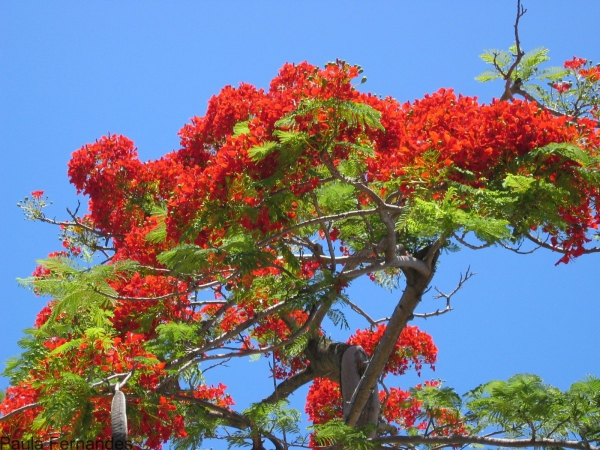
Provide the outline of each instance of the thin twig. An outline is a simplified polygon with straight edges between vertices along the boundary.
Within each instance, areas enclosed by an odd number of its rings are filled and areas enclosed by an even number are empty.
[[[357,305],[346,298],[343,298],[343,301],[348,304],[351,308],[353,310],[363,317],[368,321],[370,325],[375,326],[377,325],[377,322],[373,319],[363,310]]]
[[[413,314],[413,318],[421,318],[426,319],[430,317],[439,316],[443,314],[447,313],[453,310],[451,306],[451,300],[452,296],[456,294],[463,286],[466,281],[476,274],[475,272],[471,272],[470,267],[466,269],[465,275],[461,274],[458,284],[455,288],[451,293],[447,294],[442,293],[436,286],[435,289],[439,294],[433,297],[435,299],[444,298],[446,301],[446,307],[442,310],[438,309],[432,313]]]

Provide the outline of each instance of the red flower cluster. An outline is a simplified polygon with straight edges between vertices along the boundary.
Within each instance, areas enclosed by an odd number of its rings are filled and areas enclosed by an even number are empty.
[[[423,363],[432,364],[436,361],[437,350],[430,336],[414,326],[408,326],[403,330],[384,373],[403,374],[412,365],[418,372]],[[342,417],[342,400],[339,384],[328,379],[322,378],[316,378],[309,388],[305,410],[313,423],[317,424],[324,423],[332,419]],[[413,427],[418,417],[422,412],[420,402],[411,397],[409,393],[396,388],[391,388],[389,396],[383,391],[379,393],[382,403],[382,414],[391,423],[397,423],[406,429]],[[387,327],[381,323],[375,330],[357,330],[356,334],[348,340],[348,344],[361,346],[371,356]]]
[[[406,326],[402,332],[395,346],[392,354],[385,368],[385,373],[391,373],[395,375],[402,375],[411,365],[419,374],[423,364],[430,364],[432,368],[437,359],[437,348],[434,344],[430,335],[420,330],[415,326]],[[365,351],[369,356],[373,354],[386,329],[386,324],[379,324],[376,329],[371,329],[357,330],[355,335],[348,340],[348,344],[362,346]]]
[[[564,66],[565,68],[569,69],[576,70],[583,66],[583,65],[587,63],[587,59],[581,58],[574,56],[572,60],[565,61]]]
[[[403,429],[413,428],[419,416],[422,412],[421,407],[421,402],[412,397],[410,393],[398,388],[390,388],[388,395],[385,391],[380,391],[379,395],[382,406],[382,414],[389,424],[394,423],[398,425]]]
[[[202,385],[196,388],[194,392],[194,397],[199,399],[208,401],[213,403],[221,407],[227,408],[230,406],[235,405],[235,403],[229,394],[224,393],[226,388],[228,387],[223,384],[219,383],[216,387],[214,386]]]

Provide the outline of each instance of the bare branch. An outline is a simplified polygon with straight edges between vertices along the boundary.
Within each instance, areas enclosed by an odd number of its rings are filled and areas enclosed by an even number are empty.
[[[328,227],[325,221],[321,221],[321,227],[325,235],[331,260],[331,272],[335,274],[336,268],[336,259],[332,240],[329,231]],[[319,218],[324,216],[319,205],[316,195],[311,191],[311,197],[317,213]]]
[[[459,237],[455,232],[451,235],[460,243],[466,247],[473,250],[478,250],[490,247],[493,243],[488,243],[477,246],[469,243],[464,240],[465,236],[464,232],[463,235]]]
[[[222,366],[229,367],[227,366],[226,365],[228,361],[229,363],[230,359],[226,359],[226,360],[221,361],[210,366],[201,370],[203,374],[210,370],[220,366]]]
[[[520,249],[522,245],[520,245],[517,247],[512,247],[502,242],[499,242],[499,245],[506,249],[521,255],[531,254],[540,249],[541,247],[542,246],[537,246],[531,250],[525,251],[521,251]]]
[[[434,296],[434,299],[444,298],[446,301],[446,307],[442,310],[438,309],[434,312],[421,314],[413,314],[413,318],[422,318],[426,319],[430,317],[439,316],[453,310],[450,303],[451,301],[451,297],[457,293],[463,286],[466,281],[476,274],[475,272],[471,272],[469,267],[466,271],[464,275],[462,273],[457,286],[451,293],[447,294],[442,293],[436,286],[435,289],[438,293],[438,295]]]
[[[540,247],[542,247],[559,253],[566,254],[568,253],[568,250],[558,246],[554,246],[549,244],[545,241],[543,241],[527,232],[524,236],[533,242]],[[584,249],[582,253],[587,254],[600,252],[600,248],[594,247],[595,248]]]
[[[94,228],[88,226],[83,223],[67,208],[67,213],[72,217],[73,221],[59,221],[54,219],[50,219],[42,213],[38,218],[40,221],[54,225],[65,227],[77,227],[85,230],[97,236],[109,239],[115,237],[123,237],[122,235],[102,232]]]
[[[36,402],[34,403],[28,404],[18,408],[0,417],[0,422],[1,422],[8,419],[14,415],[16,415],[21,412],[37,407],[41,406],[41,402]]]
[[[304,227],[322,223],[324,221],[340,220],[356,216],[364,216],[378,213],[378,209],[374,208],[375,209],[363,210],[358,210],[342,213],[319,217],[301,222],[287,228],[271,236],[265,238],[258,242],[257,246],[261,247],[287,234]]]
[[[376,326],[377,322],[371,318],[368,314],[357,305],[346,298],[344,298],[343,301],[348,304],[351,308],[353,310],[357,313],[363,317],[368,321],[370,325],[375,326]]]
[[[522,82],[520,78],[513,81],[512,76],[513,73],[520,63],[525,53],[523,52],[521,48],[518,30],[519,20],[527,11],[521,4],[521,0],[517,0],[517,13],[514,26],[515,32],[515,44],[516,50],[515,59],[506,73],[502,72],[494,59],[494,64],[497,70],[502,74],[505,81],[505,89],[503,94],[500,99],[501,101],[513,99],[513,94],[521,88]]]
[[[199,301],[189,302],[190,307],[191,306],[196,306],[215,305],[222,305],[227,303],[226,301],[214,300],[208,300],[206,301]]]
[[[103,384],[108,384],[109,381],[115,379],[123,379],[125,380],[120,383],[124,384],[131,375],[132,371],[131,372],[119,373],[117,373],[107,377],[100,381],[94,383],[90,385],[90,388],[95,388],[102,385]]]
[[[316,375],[310,367],[307,368],[297,373],[286,379],[277,385],[277,389],[274,390],[272,394],[262,400],[261,403],[274,403],[283,398],[287,397],[294,392],[300,387],[313,380]]]

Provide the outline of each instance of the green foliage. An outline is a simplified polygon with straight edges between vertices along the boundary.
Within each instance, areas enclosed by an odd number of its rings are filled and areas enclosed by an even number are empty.
[[[569,420],[579,435],[588,439],[592,439],[596,442],[600,442],[600,379],[589,376],[584,380],[574,383],[565,394],[564,409],[561,411],[564,418]]]
[[[21,285],[32,288],[39,295],[51,296],[56,302],[50,320],[47,321],[45,326],[54,326],[59,315],[64,314],[73,317],[85,311],[93,311],[99,308],[106,309],[113,302],[118,293],[110,286],[111,282],[123,279],[138,269],[138,263],[131,261],[118,261],[111,265],[96,265],[90,268],[80,267],[76,261],[65,257],[55,257],[37,261],[44,268],[48,270],[49,274],[43,277],[32,277],[18,280]],[[103,320],[102,314],[96,311],[94,315],[98,320]]]
[[[373,274],[374,282],[385,289],[391,292],[397,289],[400,285],[400,281],[403,277],[403,272],[399,270],[394,268],[390,268],[382,271],[378,271]]]
[[[261,161],[274,151],[279,148],[278,142],[267,141],[261,145],[254,146],[248,150],[248,154],[251,160],[255,162]]]
[[[345,316],[342,311],[336,308],[328,309],[327,316],[331,321],[334,325],[339,327],[343,329],[349,330],[350,328],[349,324],[347,321]]]
[[[289,344],[285,348],[285,359],[291,359],[298,356],[302,355],[307,346],[309,342],[309,338],[305,334],[301,334]]]
[[[294,433],[299,434],[298,422],[300,419],[300,412],[295,409],[289,407],[289,400],[283,399],[272,404],[258,403],[254,404],[249,408],[243,412],[243,415],[250,419],[256,425],[258,430],[265,430],[269,433],[276,432]]]
[[[294,111],[276,122],[276,126],[282,128],[295,126],[297,117],[311,117],[315,122],[319,113],[323,111],[333,111],[333,117],[340,119],[351,127],[359,127],[363,129],[366,127],[373,128],[377,128],[383,131],[384,129],[380,121],[381,113],[368,105],[363,103],[359,103],[332,98],[327,100],[313,99],[303,99]]]
[[[148,348],[161,359],[173,358],[178,358],[184,356],[189,348],[198,344],[198,333],[200,325],[196,323],[170,322],[158,325],[156,329],[157,333],[157,337],[153,341],[149,342]]]
[[[534,150],[516,159],[510,169],[513,174],[508,174],[501,184],[514,199],[513,224],[518,230],[527,229],[531,223],[551,224],[556,229],[564,229],[567,225],[555,206],[564,203],[579,204],[583,195],[578,188],[579,179],[595,185],[600,185],[600,161],[597,157],[586,153],[577,146],[566,143],[558,143],[545,146]]]
[[[502,78],[501,74],[497,71],[496,70],[488,69],[474,79],[480,82],[484,82],[491,81],[497,79]]]
[[[228,439],[230,447],[242,447],[249,446],[248,440],[261,435],[272,435],[277,433],[281,435],[287,436],[292,445],[304,445],[306,440],[300,433],[298,425],[300,418],[300,413],[295,409],[289,408],[289,401],[284,399],[271,404],[257,403],[252,405],[242,413],[247,418],[253,423],[253,429],[243,430],[230,434]]]
[[[424,404],[421,406],[426,410],[433,410],[443,408],[454,410],[460,410],[463,404],[463,402],[459,394],[452,388],[438,385],[439,386],[425,386],[420,389],[411,389],[412,396]]]
[[[542,382],[540,377],[528,374],[514,375],[507,381],[493,381],[480,386],[467,394],[468,417],[478,423],[478,429],[489,427],[497,427],[516,437],[543,437],[561,439],[572,434],[596,443],[600,437],[600,380],[590,377],[585,380],[573,384],[569,390],[562,392],[558,389]]]
[[[502,69],[506,69],[510,66],[513,56],[508,52],[504,50],[494,49],[489,50],[485,50],[483,54],[480,55],[480,58],[485,62],[489,64],[496,65]]]
[[[5,368],[1,375],[10,379],[11,385],[16,385],[23,380],[26,379],[33,370],[37,370],[37,362],[43,359],[48,354],[48,349],[43,344],[43,340],[38,337],[45,334],[42,330],[30,328],[23,331],[25,335],[18,343],[19,347],[23,349],[23,354],[19,357],[13,357],[8,359],[5,364]]]
[[[318,445],[326,446],[341,445],[343,449],[354,450],[367,450],[378,447],[377,443],[367,440],[368,434],[372,431],[372,427],[365,427],[361,428],[348,426],[340,419],[336,418],[324,424],[317,424],[311,427],[315,432],[314,440]]]
[[[508,227],[509,223],[506,219],[483,215],[474,208],[467,206],[466,200],[461,199],[455,187],[449,187],[442,200],[429,200],[421,198],[416,198],[406,219],[398,224],[398,229],[405,230],[409,233],[426,238],[438,236],[448,237],[459,230],[467,232],[473,232],[480,240],[491,243],[510,238],[511,234]]]
[[[243,134],[249,134],[250,132],[248,124],[249,124],[249,121],[243,121],[235,124],[233,130],[233,136],[235,137],[239,136]]]
[[[184,243],[162,253],[157,257],[158,261],[176,273],[181,274],[190,274],[209,270],[215,267],[215,261],[219,262],[225,266],[237,267],[241,272],[246,273],[271,264],[273,260],[272,255],[257,248],[255,240],[249,234],[236,234],[223,240],[219,248],[202,248],[197,245]]]
[[[547,55],[549,50],[543,47],[538,47],[527,52],[523,55],[519,63],[514,69],[511,74],[511,78],[514,82],[519,78],[523,84],[522,89],[528,92],[533,93],[540,88],[538,84],[525,84],[529,81],[536,78],[541,80],[558,81],[568,73],[564,68],[557,67],[547,68],[540,70],[539,66],[546,61],[550,59]],[[517,48],[513,45],[508,52],[503,50],[487,50],[480,57],[484,62],[493,66],[493,68],[486,70],[474,79],[480,82],[485,82],[499,79],[503,80],[511,67],[516,61]]]
[[[78,348],[82,343],[87,342],[91,343],[94,345],[101,345],[106,350],[112,346],[113,340],[104,328],[96,327],[84,330],[84,337],[79,339],[73,339],[64,343],[50,352],[51,356],[67,353]]]
[[[335,214],[351,210],[356,204],[356,191],[353,185],[340,182],[331,182],[317,190],[317,196],[319,204],[325,214]]]
[[[272,154],[277,156],[276,161],[269,161],[269,164],[274,164],[275,171],[272,175],[265,179],[253,182],[257,187],[261,188],[265,187],[272,188],[285,177],[288,169],[296,164],[298,159],[306,149],[309,144],[309,137],[307,133],[296,131],[274,130],[273,135],[278,138],[278,142],[272,141],[268,141],[259,146],[255,146],[247,151],[252,161],[259,163]],[[274,206],[282,201],[272,203]]]
[[[146,235],[146,240],[153,244],[157,244],[165,241],[167,237],[167,231],[165,221],[167,215],[167,211],[163,208],[155,207],[152,212],[152,216],[157,219],[158,223],[157,226]]]
[[[568,69],[564,67],[540,67],[543,63],[549,60],[547,48],[539,47],[525,53],[517,65],[517,48],[513,45],[508,52],[503,50],[488,50],[480,56],[484,62],[493,66],[475,78],[477,81],[484,82],[495,80],[507,80],[510,71],[510,77],[512,82],[520,81],[520,89],[533,98],[541,105],[559,114],[576,118],[587,117],[597,121],[597,115],[594,111],[599,107],[599,101],[600,85],[595,82],[595,77],[585,77],[579,69]],[[589,70],[594,67],[593,62],[582,60],[582,67]]]
[[[186,437],[180,437],[176,438],[171,441],[174,449],[179,450],[200,449],[204,438],[209,438],[215,436],[215,432],[218,426],[223,421],[217,420],[213,417],[210,417],[205,409],[192,403],[180,406],[180,411],[185,419],[187,435]]]
[[[515,78],[521,78],[523,81],[528,80],[534,75],[534,70],[542,63],[550,59],[547,55],[549,50],[543,47],[539,47],[527,52],[523,56],[517,69],[515,74]]]
[[[550,67],[542,69],[538,72],[538,76],[540,80],[547,80],[553,82],[561,80],[569,74],[569,70],[568,70],[563,67],[559,67],[553,66],[555,67]]]
[[[592,173],[598,174],[598,168],[600,164],[600,157],[594,156],[575,145],[567,143],[552,143],[543,147],[535,149],[516,159],[515,162],[518,165],[535,164],[540,165],[546,162],[553,157],[555,166],[566,161],[571,161],[576,163],[584,169],[588,170]]]
[[[37,430],[51,430],[59,428],[66,423],[75,423],[81,437],[85,436],[92,421],[91,415],[93,408],[89,399],[92,393],[88,380],[69,372],[63,372],[60,377],[46,379],[40,385],[41,391],[40,402],[43,408],[41,412],[34,421],[33,427]]]

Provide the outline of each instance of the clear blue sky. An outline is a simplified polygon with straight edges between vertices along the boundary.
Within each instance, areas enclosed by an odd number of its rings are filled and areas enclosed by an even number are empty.
[[[66,164],[72,151],[108,132],[124,134],[136,142],[141,160],[154,159],[178,147],[177,131],[193,115],[203,115],[208,99],[226,85],[245,81],[265,88],[284,62],[308,61],[320,65],[337,58],[362,65],[369,80],[363,89],[403,101],[415,99],[443,87],[487,101],[503,92],[500,84],[478,84],[473,78],[486,68],[477,56],[486,48],[506,48],[513,43],[516,1],[447,0],[411,1],[165,1],[85,1],[37,2],[20,0],[0,2],[0,173],[2,221],[0,324],[0,362],[17,353],[22,329],[33,325],[35,315],[47,301],[17,286],[14,279],[30,275],[38,259],[59,248],[56,228],[24,221],[16,203],[34,190],[45,190],[54,202],[49,215],[66,218],[65,208],[75,209],[78,199],[66,176]],[[440,350],[436,374],[425,370],[424,377],[440,377],[462,393],[486,381],[528,371],[563,389],[587,374],[600,375],[597,324],[600,314],[598,257],[588,256],[566,266],[554,266],[560,255],[541,251],[531,256],[519,256],[500,249],[444,255],[433,284],[449,292],[469,265],[477,274],[456,297],[452,314],[416,323],[432,335]],[[551,63],[558,65],[575,55],[600,61],[600,1],[523,0],[528,11],[521,21],[521,43],[526,50],[541,46],[550,48]],[[239,377],[240,370],[223,376],[238,404],[263,398],[252,382],[265,365],[258,362]],[[390,295],[363,283],[350,291],[352,298],[380,317],[390,311],[400,292]],[[422,312],[443,306],[427,298],[421,307]],[[413,377],[397,381],[406,389]],[[0,379],[0,388],[6,387],[6,379]]]

